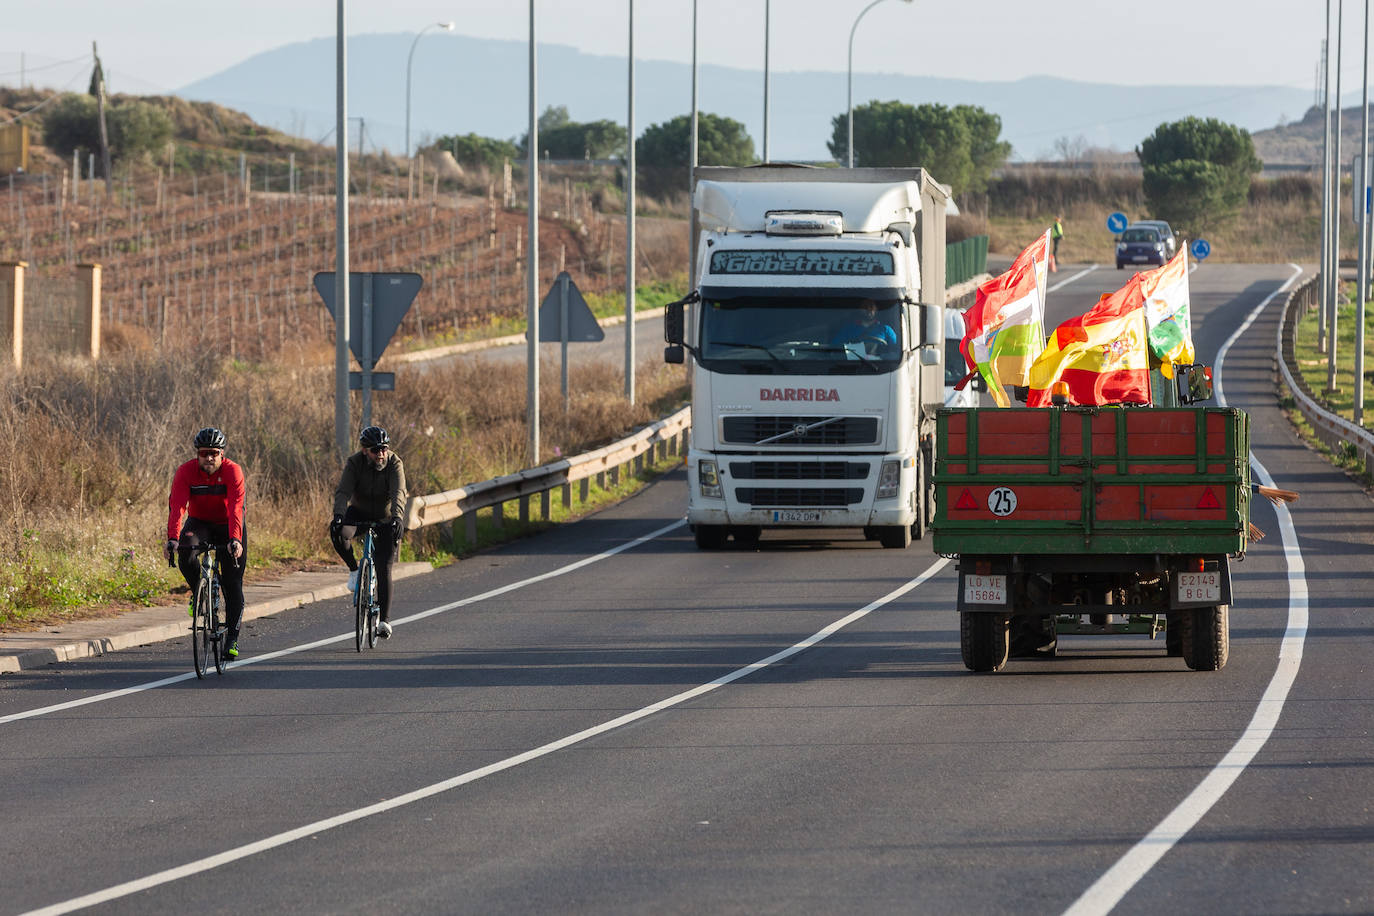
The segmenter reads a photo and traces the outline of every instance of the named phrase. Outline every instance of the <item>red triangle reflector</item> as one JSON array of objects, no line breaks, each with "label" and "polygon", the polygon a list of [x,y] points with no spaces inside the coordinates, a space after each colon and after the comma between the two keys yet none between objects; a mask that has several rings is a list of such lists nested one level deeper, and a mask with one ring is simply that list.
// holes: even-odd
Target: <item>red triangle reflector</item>
[{"label": "red triangle reflector", "polygon": [[977,505],[969,489],[965,488],[962,492],[955,504],[955,509],[976,509]]},{"label": "red triangle reflector", "polygon": [[1212,489],[1208,487],[1198,501],[1197,506],[1198,509],[1220,509],[1221,506]]}]

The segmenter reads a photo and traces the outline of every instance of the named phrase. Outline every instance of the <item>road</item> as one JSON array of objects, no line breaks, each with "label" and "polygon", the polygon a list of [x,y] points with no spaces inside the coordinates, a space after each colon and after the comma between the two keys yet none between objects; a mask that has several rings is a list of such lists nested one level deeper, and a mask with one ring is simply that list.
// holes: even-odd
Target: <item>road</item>
[{"label": "road", "polygon": [[[0,678],[0,912],[65,911],[92,902],[100,912],[703,913],[1374,913],[1374,615],[1374,513],[1367,495],[1295,439],[1275,407],[1271,377],[1280,289],[1296,272],[1288,266],[1203,265],[1191,278],[1198,352],[1210,360],[1238,333],[1218,367],[1223,399],[1252,413],[1254,456],[1276,483],[1303,495],[1285,511],[1260,500],[1253,520],[1267,534],[1234,569],[1230,664],[1220,673],[1191,672],[1143,637],[1077,637],[1053,659],[1011,662],[1003,673],[973,676],[960,663],[952,567],[919,541],[906,551],[884,550],[855,533],[829,543],[765,534],[759,549],[698,552],[683,524],[684,480],[680,470],[618,507],[397,586],[395,638],[359,656],[344,601],[327,602],[256,622],[245,635],[245,661],[205,683],[182,679],[191,661],[184,640]],[[1112,269],[1065,265],[1052,277],[1051,322],[1080,312],[1126,278]]]}]

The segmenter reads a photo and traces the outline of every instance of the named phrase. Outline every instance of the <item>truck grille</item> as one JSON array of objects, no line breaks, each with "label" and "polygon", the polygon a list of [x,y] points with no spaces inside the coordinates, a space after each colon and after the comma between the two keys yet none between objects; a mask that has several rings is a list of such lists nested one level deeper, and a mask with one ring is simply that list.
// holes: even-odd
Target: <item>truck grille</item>
[{"label": "truck grille", "polygon": [[863,488],[797,488],[739,487],[734,490],[738,500],[755,508],[789,508],[842,507],[861,502],[864,494]]},{"label": "truck grille", "polygon": [[825,461],[821,462],[774,461],[735,461],[728,464],[730,475],[737,480],[864,480],[869,476],[870,465],[864,462]]},{"label": "truck grille", "polygon": [[[780,446],[823,446],[872,445],[878,442],[878,419],[874,417],[760,416],[728,416],[723,419],[723,442],[756,444],[763,440],[781,437],[770,443]],[[792,433],[799,427],[813,427],[802,432]]]}]

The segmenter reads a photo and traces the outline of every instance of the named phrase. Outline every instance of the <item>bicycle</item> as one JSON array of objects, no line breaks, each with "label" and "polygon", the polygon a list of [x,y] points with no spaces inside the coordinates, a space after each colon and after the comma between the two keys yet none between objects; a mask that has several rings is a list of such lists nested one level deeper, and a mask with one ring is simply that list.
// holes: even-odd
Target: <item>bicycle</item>
[{"label": "bicycle", "polygon": [[383,523],[365,521],[349,522],[355,526],[363,541],[362,557],[359,562],[356,586],[354,593],[355,625],[355,646],[357,651],[361,652],[365,641],[369,648],[375,647],[380,608],[377,598],[377,581],[374,554],[374,528]]},{"label": "bicycle", "polygon": [[[223,593],[221,588],[215,556],[216,546],[211,544],[199,544],[193,550],[200,568],[200,574],[193,612],[191,629],[194,668],[198,679],[203,679],[212,660],[217,673],[223,675],[225,665],[223,641],[225,634],[220,618],[220,610],[223,603]],[[169,566],[175,566],[175,560],[169,560]]]}]

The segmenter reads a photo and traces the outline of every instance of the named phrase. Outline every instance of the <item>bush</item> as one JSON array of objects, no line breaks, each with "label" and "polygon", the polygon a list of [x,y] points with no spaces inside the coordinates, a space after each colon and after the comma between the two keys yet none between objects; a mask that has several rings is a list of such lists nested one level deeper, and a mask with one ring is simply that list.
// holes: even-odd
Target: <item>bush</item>
[{"label": "bush", "polygon": [[43,138],[45,146],[61,155],[70,156],[74,150],[96,151],[100,147],[96,100],[89,95],[68,93],[49,108],[43,119]]},{"label": "bush", "polygon": [[159,151],[171,138],[173,129],[172,120],[162,108],[140,101],[126,101],[107,110],[107,122],[112,156],[119,158],[133,158],[143,153]]},{"label": "bush", "polygon": [[[172,120],[161,108],[141,101],[125,101],[117,105],[107,105],[106,118],[112,159],[133,158],[144,152],[156,151],[170,140],[172,133]],[[89,95],[65,94],[49,111],[43,121],[44,144],[64,157],[78,149],[88,152],[99,152],[100,140],[97,101]]]}]

